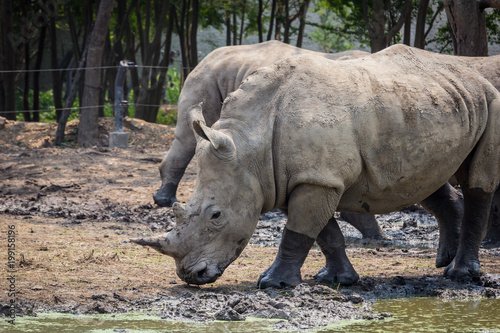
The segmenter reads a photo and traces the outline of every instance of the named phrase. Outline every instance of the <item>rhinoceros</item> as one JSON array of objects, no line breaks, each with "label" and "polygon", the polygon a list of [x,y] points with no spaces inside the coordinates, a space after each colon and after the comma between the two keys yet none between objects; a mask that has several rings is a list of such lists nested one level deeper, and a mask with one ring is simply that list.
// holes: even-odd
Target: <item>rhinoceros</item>
[{"label": "rhinoceros", "polygon": [[159,168],[162,184],[153,197],[156,204],[163,206],[170,206],[177,201],[176,196],[177,188],[187,166],[194,155],[196,144],[196,139],[187,122],[186,114],[191,106],[203,101],[204,105],[203,112],[208,127],[219,120],[222,104],[227,95],[237,89],[242,81],[250,74],[259,68],[270,65],[279,60],[292,56],[304,54],[313,54],[335,60],[340,58],[357,57],[370,54],[367,52],[354,50],[330,54],[317,52],[295,47],[291,45],[277,41],[268,41],[259,44],[251,45],[221,47],[208,54],[187,77],[180,95],[178,103],[178,117],[172,145]]},{"label": "rhinoceros", "polygon": [[194,191],[185,208],[177,203],[173,208],[177,224],[169,234],[132,240],[137,243],[151,246],[175,259],[178,276],[189,284],[202,284],[214,282],[246,246],[255,228],[260,214],[277,207],[287,213],[288,219],[275,262],[259,277],[259,288],[292,286],[301,282],[300,269],[315,239],[326,256],[326,263],[315,278],[322,282],[355,283],[359,277],[346,256],[343,237],[333,216],[336,210],[364,213],[388,213],[421,201],[425,206],[428,200],[436,212],[448,209],[449,178],[455,176],[462,188],[464,201],[463,220],[449,224],[462,223],[457,254],[443,273],[454,280],[480,272],[479,247],[484,234],[493,196],[500,181],[500,93],[476,71],[445,57],[436,57],[431,53],[397,45],[371,56],[338,62],[312,55],[292,57],[260,69],[248,77],[224,102],[219,120],[209,127],[204,119],[201,105],[195,106],[188,112],[189,125],[196,134],[199,170]]},{"label": "rhinoceros", "polygon": [[[192,105],[204,101],[203,115],[209,127],[219,119],[223,101],[229,93],[233,92],[247,76],[259,68],[270,65],[279,60],[292,56],[307,54],[322,56],[331,60],[342,60],[364,56],[371,53],[357,50],[352,50],[335,53],[321,53],[295,47],[279,41],[268,41],[262,43],[250,45],[221,47],[208,54],[189,75],[180,94],[178,105],[178,117],[172,145],[159,167],[162,185],[153,196],[155,204],[169,207],[177,201],[176,194],[177,188],[186,168],[194,155],[196,144],[196,139],[187,122],[186,113]],[[373,215],[342,212],[341,217],[359,230],[364,238],[384,240],[389,237],[382,231]]]}]

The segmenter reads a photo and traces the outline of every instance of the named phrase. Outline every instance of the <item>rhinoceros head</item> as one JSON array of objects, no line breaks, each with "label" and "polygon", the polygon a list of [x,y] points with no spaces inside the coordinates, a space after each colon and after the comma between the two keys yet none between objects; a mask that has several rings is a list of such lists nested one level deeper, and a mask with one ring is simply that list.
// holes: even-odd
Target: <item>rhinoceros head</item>
[{"label": "rhinoceros head", "polygon": [[184,207],[176,202],[173,209],[177,224],[168,234],[146,239],[133,239],[136,243],[150,246],[175,259],[177,268],[177,275],[188,284],[204,284],[213,282],[220,276],[228,265],[238,257],[248,242],[256,226],[263,203],[260,183],[248,163],[242,159],[230,134],[205,126],[200,105],[189,111],[189,121],[198,139],[196,155],[198,160],[199,170],[194,190],[190,200]]}]

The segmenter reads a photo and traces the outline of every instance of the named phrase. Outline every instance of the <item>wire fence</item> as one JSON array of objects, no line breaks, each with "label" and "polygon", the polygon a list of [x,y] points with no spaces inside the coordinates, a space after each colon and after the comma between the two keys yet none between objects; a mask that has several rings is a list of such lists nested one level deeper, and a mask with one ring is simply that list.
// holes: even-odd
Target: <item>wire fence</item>
[{"label": "wire fence", "polygon": [[[92,106],[88,106],[84,107],[76,106],[65,108],[52,108],[33,110],[27,110],[5,111],[0,111],[0,116],[1,114],[10,113],[14,113],[12,112],[19,113],[40,112],[40,113],[47,112],[51,112],[69,110],[81,110],[97,108],[111,107],[113,108],[117,105],[113,103],[108,104]],[[126,106],[130,106],[151,107],[161,107],[167,105],[165,104],[151,104],[131,103],[127,103]]]},{"label": "wire fence", "polygon": [[[43,109],[23,110],[14,110],[6,111],[0,110],[0,116],[4,114],[19,113],[26,113],[37,112],[41,113],[48,112],[53,112],[69,110],[74,111],[80,111],[88,109],[101,108],[113,108],[117,105],[114,103],[107,103],[107,104],[92,106],[76,106],[60,108],[47,108]],[[56,69],[52,68],[50,69],[39,69],[17,70],[0,70],[0,74],[17,73],[24,74],[28,73],[47,72],[77,71],[82,70],[111,69],[117,69],[121,66],[102,66],[100,67],[88,67],[66,68]],[[154,69],[167,70],[171,67],[165,66],[155,66],[137,65],[133,64],[128,66],[131,68],[137,68]],[[127,103],[127,106],[142,107],[160,107],[164,105],[145,104],[135,103]],[[181,69],[185,69],[183,66]]]},{"label": "wire fence", "polygon": [[[72,68],[50,69],[40,69],[18,70],[0,70],[0,74],[9,73],[28,73],[43,72],[66,71],[90,70],[103,69],[117,69],[121,66],[103,66],[99,67],[82,67]],[[159,69],[167,69],[170,67],[160,66],[155,66],[135,65],[130,65],[129,68],[136,68]],[[182,67],[183,70],[187,67]]]}]

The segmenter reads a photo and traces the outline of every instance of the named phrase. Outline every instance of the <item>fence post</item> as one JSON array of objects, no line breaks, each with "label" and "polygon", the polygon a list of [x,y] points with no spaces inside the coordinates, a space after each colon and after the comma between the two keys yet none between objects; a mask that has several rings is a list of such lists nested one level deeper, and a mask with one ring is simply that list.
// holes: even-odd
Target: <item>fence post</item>
[{"label": "fence post", "polygon": [[120,65],[115,81],[115,103],[114,107],[115,119],[115,123],[114,132],[109,132],[109,148],[120,148],[124,149],[128,147],[128,141],[129,133],[123,131],[123,125],[124,111],[127,106],[127,101],[124,97],[124,85],[126,76],[126,72],[129,67],[135,66],[133,62],[123,60],[120,61]]}]

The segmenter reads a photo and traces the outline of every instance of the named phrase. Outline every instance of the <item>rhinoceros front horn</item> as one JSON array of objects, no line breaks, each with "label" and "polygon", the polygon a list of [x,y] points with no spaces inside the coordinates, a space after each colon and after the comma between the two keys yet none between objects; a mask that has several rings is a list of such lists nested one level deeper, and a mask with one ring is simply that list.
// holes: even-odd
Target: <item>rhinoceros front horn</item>
[{"label": "rhinoceros front horn", "polygon": [[153,248],[161,253],[174,257],[176,256],[177,252],[174,245],[169,238],[167,234],[162,234],[157,236],[142,238],[133,238],[129,240],[135,243],[144,246],[149,246]]}]

